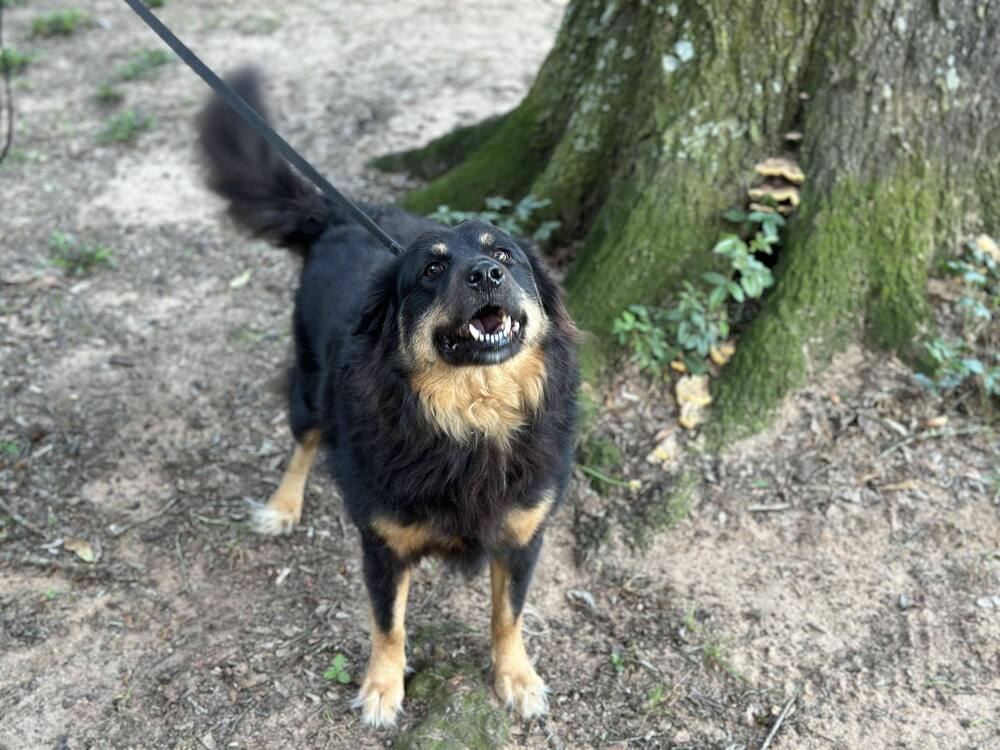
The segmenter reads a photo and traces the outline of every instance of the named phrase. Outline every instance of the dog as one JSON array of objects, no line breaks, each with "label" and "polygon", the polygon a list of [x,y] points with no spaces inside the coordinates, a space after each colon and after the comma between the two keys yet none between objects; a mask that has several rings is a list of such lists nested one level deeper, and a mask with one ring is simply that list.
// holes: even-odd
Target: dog
[{"label": "dog", "polygon": [[[547,688],[529,661],[522,638],[522,612],[548,520],[562,503],[571,471],[577,408],[577,331],[555,283],[532,247],[489,224],[473,220],[451,228],[393,206],[359,205],[406,249],[396,258],[295,173],[267,144],[217,97],[210,100],[197,120],[209,187],[228,201],[229,213],[241,227],[303,257],[293,316],[295,362],[289,374],[289,414],[295,448],[277,491],[255,514],[256,529],[267,534],[289,533],[300,520],[307,474],[321,448],[359,536],[371,618],[371,657],[356,702],[367,726],[393,726],[402,707],[406,663],[404,620],[412,567],[425,555],[438,555],[470,575],[490,565],[492,602],[491,631],[495,690],[502,701],[528,719],[547,711]],[[244,68],[229,83],[258,112],[264,113],[259,72]]]}]

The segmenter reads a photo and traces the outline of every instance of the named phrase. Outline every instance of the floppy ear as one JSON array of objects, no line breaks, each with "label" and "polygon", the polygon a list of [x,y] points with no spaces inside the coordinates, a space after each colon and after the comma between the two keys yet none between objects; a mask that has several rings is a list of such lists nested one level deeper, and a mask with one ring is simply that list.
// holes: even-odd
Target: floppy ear
[{"label": "floppy ear", "polygon": [[555,326],[573,343],[578,343],[582,340],[582,336],[571,317],[564,303],[561,289],[559,285],[551,276],[532,245],[523,242],[521,246],[529,260],[534,280],[540,294],[543,308]]},{"label": "floppy ear", "polygon": [[393,311],[396,305],[395,278],[395,263],[378,274],[373,280],[369,295],[361,310],[361,314],[352,335],[366,335],[373,338],[379,337],[384,331],[386,323],[391,320]]}]

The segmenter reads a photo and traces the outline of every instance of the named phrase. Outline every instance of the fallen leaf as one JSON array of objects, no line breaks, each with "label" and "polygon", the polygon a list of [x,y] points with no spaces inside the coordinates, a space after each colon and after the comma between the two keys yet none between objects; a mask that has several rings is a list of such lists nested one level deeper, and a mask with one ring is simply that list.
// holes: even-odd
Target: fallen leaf
[{"label": "fallen leaf", "polygon": [[924,427],[932,429],[941,428],[947,425],[949,419],[947,415],[939,415],[934,417],[929,418],[924,421]]},{"label": "fallen leaf", "polygon": [[249,282],[253,274],[253,269],[247,269],[229,282],[229,289],[235,290],[243,287]]},{"label": "fallen leaf", "polygon": [[93,548],[89,542],[85,540],[77,538],[67,538],[64,542],[64,548],[74,553],[85,562],[89,563],[93,563],[96,559]]},{"label": "fallen leaf", "polygon": [[671,369],[681,373],[687,372],[687,368],[683,361],[679,360],[675,360],[670,363]]},{"label": "fallen leaf", "polygon": [[661,465],[665,466],[676,460],[680,454],[677,436],[675,433],[670,433],[658,442],[656,446],[646,457],[647,462],[656,465]]},{"label": "fallen leaf", "polygon": [[682,403],[678,422],[683,429],[690,430],[696,428],[706,420],[706,412],[703,405],[691,401]]},{"label": "fallen leaf", "polygon": [[692,403],[702,406],[708,405],[712,401],[709,389],[709,377],[706,373],[701,375],[686,375],[678,380],[675,391],[677,399],[680,404]]}]

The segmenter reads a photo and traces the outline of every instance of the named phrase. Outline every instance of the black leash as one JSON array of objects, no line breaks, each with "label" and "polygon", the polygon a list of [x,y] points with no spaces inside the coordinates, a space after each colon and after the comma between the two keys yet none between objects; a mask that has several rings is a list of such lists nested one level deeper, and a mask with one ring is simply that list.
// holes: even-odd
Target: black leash
[{"label": "black leash", "polygon": [[7,119],[7,132],[4,146],[0,156],[0,164],[6,157],[13,142],[14,117],[13,98],[11,84],[11,68],[14,62],[8,56],[3,43],[3,1],[0,0],[0,66],[4,84]]},{"label": "black leash", "polygon": [[141,0],[124,0],[135,13],[207,84],[287,161],[316,186],[323,194],[337,205],[395,255],[402,254],[403,248],[363,211],[343,195],[266,123],[264,119],[241,97],[212,71],[149,10]]}]

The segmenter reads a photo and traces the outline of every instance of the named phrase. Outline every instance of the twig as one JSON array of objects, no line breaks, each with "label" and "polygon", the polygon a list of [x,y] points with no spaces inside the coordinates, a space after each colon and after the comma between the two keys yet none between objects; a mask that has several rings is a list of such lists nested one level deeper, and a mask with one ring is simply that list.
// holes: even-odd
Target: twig
[{"label": "twig", "polygon": [[564,746],[563,746],[555,732],[547,722],[544,717],[538,717],[536,720],[539,726],[544,733],[547,744],[554,750],[564,750]]},{"label": "twig", "polygon": [[780,504],[764,505],[752,505],[747,508],[748,512],[755,513],[760,513],[781,512],[792,508],[791,503],[778,503]]},{"label": "twig", "polygon": [[47,533],[39,527],[21,516],[10,508],[4,500],[0,499],[0,509],[5,513],[16,523],[33,533],[48,541],[49,538]]},{"label": "twig", "polygon": [[175,535],[175,549],[180,568],[183,586],[186,593],[191,594],[191,590],[188,578],[186,564],[181,547],[180,540],[180,535],[179,533]]},{"label": "twig", "polygon": [[176,496],[159,510],[147,517],[115,529],[110,532],[112,537],[120,537],[130,530],[150,522],[164,515],[179,501],[180,497]]},{"label": "twig", "polygon": [[776,736],[783,722],[789,713],[798,696],[798,691],[796,690],[786,703],[760,748],[760,750],[768,750],[772,741]]},{"label": "twig", "polygon": [[877,456],[876,461],[884,458],[896,450],[915,442],[931,439],[956,437],[964,435],[977,434],[985,430],[985,427],[981,425],[973,425],[968,427],[953,429],[944,429],[928,430],[920,433],[916,433],[894,443],[884,450]]}]

